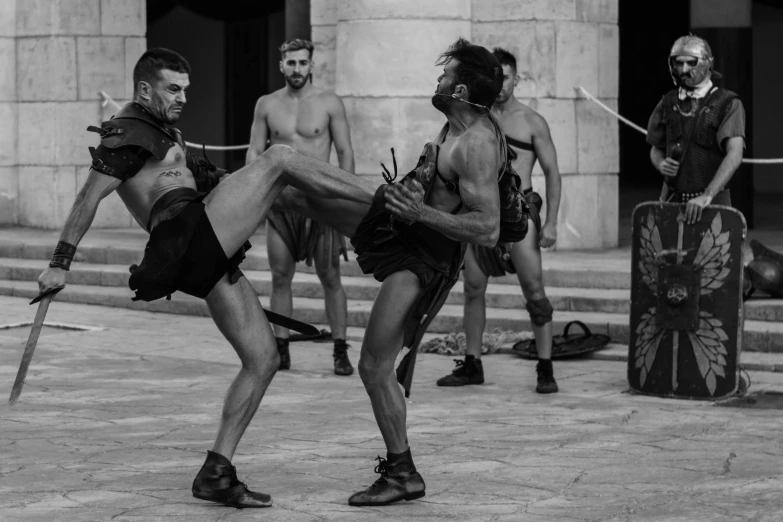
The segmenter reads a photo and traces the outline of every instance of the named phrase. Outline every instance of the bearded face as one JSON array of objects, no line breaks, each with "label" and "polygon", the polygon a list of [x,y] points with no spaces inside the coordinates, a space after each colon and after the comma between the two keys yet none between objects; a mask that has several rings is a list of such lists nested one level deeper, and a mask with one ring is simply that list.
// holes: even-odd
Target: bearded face
[{"label": "bearded face", "polygon": [[693,90],[710,76],[712,61],[702,58],[685,55],[670,58],[670,71],[677,85],[688,90]]},{"label": "bearded face", "polygon": [[669,60],[669,69],[675,84],[687,90],[692,90],[709,78],[712,74],[713,58],[709,44],[703,39],[693,36],[687,36],[677,39],[671,50]]}]

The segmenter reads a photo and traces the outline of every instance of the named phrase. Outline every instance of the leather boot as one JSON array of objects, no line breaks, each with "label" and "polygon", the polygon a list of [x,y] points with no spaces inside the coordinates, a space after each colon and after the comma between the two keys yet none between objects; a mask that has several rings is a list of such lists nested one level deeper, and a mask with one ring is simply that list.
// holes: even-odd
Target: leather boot
[{"label": "leather boot", "polygon": [[458,386],[483,384],[484,380],[483,365],[481,359],[477,359],[471,355],[466,355],[465,360],[454,359],[456,366],[452,373],[439,379],[436,383],[439,386]]},{"label": "leather boot", "polygon": [[347,355],[347,351],[350,345],[346,344],[344,340],[336,340],[334,344],[333,359],[334,357],[334,374],[339,375],[348,376],[354,374],[354,369]]},{"label": "leather boot", "polygon": [[553,369],[551,360],[543,360],[539,359],[536,369],[537,373],[537,381],[536,392],[543,394],[555,393],[558,392],[558,386],[554,378]]},{"label": "leather boot", "polygon": [[387,459],[376,457],[379,462],[374,471],[382,476],[373,484],[364,491],[356,493],[349,498],[349,506],[374,506],[387,505],[402,500],[410,501],[425,496],[425,483],[413,464],[410,449],[405,452],[398,454],[387,453]]},{"label": "leather boot", "polygon": [[235,468],[227,458],[215,452],[208,451],[208,456],[192,485],[192,493],[194,497],[204,500],[212,501],[236,508],[257,508],[268,507],[272,505],[271,495],[250,491],[245,484],[238,480]]}]

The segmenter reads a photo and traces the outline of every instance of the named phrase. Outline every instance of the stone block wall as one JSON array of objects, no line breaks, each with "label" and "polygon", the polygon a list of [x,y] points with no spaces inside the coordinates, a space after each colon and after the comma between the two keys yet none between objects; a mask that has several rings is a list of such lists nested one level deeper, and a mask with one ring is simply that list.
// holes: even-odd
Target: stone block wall
[{"label": "stone block wall", "polygon": [[[105,91],[121,102],[132,97],[132,67],[146,48],[146,0],[0,0],[0,66],[5,71],[0,88],[0,224],[52,228],[61,228],[80,187],[86,178],[90,159],[87,147],[97,145],[97,135],[86,131],[88,125],[98,125],[104,116],[99,91]],[[116,194],[111,194],[102,204],[93,226],[104,227],[130,227],[134,222]]]},{"label": "stone block wall", "polygon": [[[433,64],[438,55],[460,35],[486,47],[503,46],[517,57],[521,80],[514,94],[547,118],[557,151],[563,186],[558,227],[558,247],[562,249],[611,247],[617,245],[619,145],[618,125],[615,119],[575,89],[579,85],[611,107],[617,107],[619,58],[618,0],[447,0],[439,2],[364,0],[311,0],[312,32],[317,54],[315,81],[343,96],[350,121],[359,175],[379,175],[379,162],[390,159],[389,147],[394,146],[402,172],[413,166],[424,143],[434,137],[445,119],[429,103],[441,71]],[[534,174],[534,187],[545,196],[543,173],[537,164]]]}]

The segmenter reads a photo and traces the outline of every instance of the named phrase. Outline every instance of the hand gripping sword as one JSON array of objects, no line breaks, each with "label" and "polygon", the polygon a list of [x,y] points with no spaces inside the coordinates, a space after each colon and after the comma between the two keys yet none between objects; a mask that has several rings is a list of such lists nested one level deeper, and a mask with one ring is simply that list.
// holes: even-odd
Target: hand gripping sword
[{"label": "hand gripping sword", "polygon": [[28,370],[29,366],[31,362],[50,302],[53,298],[63,287],[48,290],[40,294],[31,301],[30,305],[40,302],[27,343],[25,347],[20,365],[11,393],[9,400],[9,405],[12,406],[16,403],[21,393]]}]

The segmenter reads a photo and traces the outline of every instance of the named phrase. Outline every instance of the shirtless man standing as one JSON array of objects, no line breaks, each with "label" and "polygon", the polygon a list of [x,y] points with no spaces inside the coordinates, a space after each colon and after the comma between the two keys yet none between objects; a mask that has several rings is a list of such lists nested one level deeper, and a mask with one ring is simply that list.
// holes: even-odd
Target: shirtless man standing
[{"label": "shirtless man standing", "polygon": [[[553,393],[558,391],[551,364],[552,338],[552,307],[544,290],[540,247],[548,248],[555,244],[557,218],[560,200],[561,182],[556,153],[547,122],[541,115],[515,98],[514,89],[519,80],[515,57],[505,49],[495,48],[493,54],[503,66],[504,80],[503,89],[492,107],[492,112],[498,119],[513,153],[513,166],[522,179],[521,188],[531,208],[531,226],[525,239],[510,246],[510,260],[503,259],[498,250],[471,245],[466,255],[464,275],[464,293],[465,297],[463,326],[466,337],[466,356],[464,361],[457,360],[457,368],[450,374],[436,381],[439,386],[459,386],[484,383],[481,353],[486,317],[485,296],[489,276],[501,276],[516,273],[520,283],[534,332],[538,355],[536,392],[541,393]],[[532,190],[532,169],[537,159],[540,163],[546,180],[547,213],[546,220],[542,227],[540,214],[542,198]]]},{"label": "shirtless man standing", "polygon": [[[267,145],[284,144],[307,156],[328,162],[333,142],[337,153],[340,169],[354,173],[354,160],[349,128],[343,103],[338,96],[315,88],[311,80],[313,45],[309,40],[296,39],[284,43],[280,48],[281,56],[280,69],[286,80],[285,87],[258,100],[255,110],[246,164],[250,163],[267,149]],[[334,342],[334,372],[338,375],[351,375],[354,371],[347,354],[346,334],[347,322],[347,301],[340,275],[340,253],[348,260],[344,237],[333,229],[294,212],[273,210],[267,215],[266,240],[269,264],[272,274],[271,310],[290,317],[293,311],[292,284],[297,262],[306,261],[309,267],[313,262],[324,290],[325,310]],[[290,370],[289,329],[274,325],[277,347],[281,360],[279,370]]]}]

